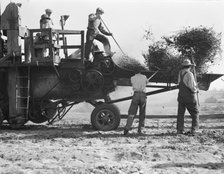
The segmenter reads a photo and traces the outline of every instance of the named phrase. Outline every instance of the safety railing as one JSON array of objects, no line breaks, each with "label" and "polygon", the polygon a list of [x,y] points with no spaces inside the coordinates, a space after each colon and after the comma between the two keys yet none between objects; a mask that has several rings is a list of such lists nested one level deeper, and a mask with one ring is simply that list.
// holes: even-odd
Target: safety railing
[{"label": "safety railing", "polygon": [[[36,62],[40,63],[49,62],[56,64],[59,64],[61,61],[61,59],[67,59],[69,58],[67,53],[69,49],[74,49],[79,50],[80,54],[80,56],[77,61],[84,63],[84,31],[72,30],[56,30],[49,28],[47,29],[31,29],[30,32],[30,36],[26,41],[25,47],[26,49],[25,61],[28,62]],[[68,44],[67,41],[67,37],[70,35],[80,35],[80,38],[78,38],[79,42],[78,44]],[[64,56],[62,55],[61,50],[63,50],[64,54]]]}]

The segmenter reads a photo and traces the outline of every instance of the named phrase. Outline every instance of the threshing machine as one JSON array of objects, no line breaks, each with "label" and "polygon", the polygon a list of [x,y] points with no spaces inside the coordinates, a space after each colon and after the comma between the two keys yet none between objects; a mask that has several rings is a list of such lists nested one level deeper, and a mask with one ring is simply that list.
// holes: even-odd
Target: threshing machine
[{"label": "threshing machine", "polygon": [[[116,64],[112,57],[106,55],[102,52],[95,52],[93,62],[86,62],[84,58],[84,31],[71,30],[41,29],[28,29],[20,25],[19,6],[14,3],[10,3],[1,16],[1,28],[7,39],[7,53],[2,57],[0,57],[0,126],[5,119],[12,128],[18,128],[24,125],[27,121],[31,121],[35,123],[41,123],[46,122],[53,123],[55,120],[62,119],[73,106],[81,102],[87,102],[91,104],[95,107],[91,115],[91,122],[94,128],[101,130],[110,130],[115,129],[119,126],[120,120],[120,114],[119,110],[113,103],[131,99],[132,96],[114,100],[110,99],[109,94],[115,90],[116,85],[129,86],[128,79],[135,73],[130,70],[122,68]],[[177,85],[170,85],[176,81],[168,74],[161,76],[159,73],[150,80],[153,82],[161,82],[167,85],[155,87],[161,89],[146,93],[150,95],[178,88]],[[214,80],[220,77],[220,75],[211,75],[205,74],[199,80],[204,88],[208,88],[210,83]],[[65,40],[71,36],[79,37],[79,44],[68,44]],[[80,50],[80,56],[77,58],[71,58],[68,54],[70,49]],[[146,76],[150,77],[155,71],[145,71]]]}]

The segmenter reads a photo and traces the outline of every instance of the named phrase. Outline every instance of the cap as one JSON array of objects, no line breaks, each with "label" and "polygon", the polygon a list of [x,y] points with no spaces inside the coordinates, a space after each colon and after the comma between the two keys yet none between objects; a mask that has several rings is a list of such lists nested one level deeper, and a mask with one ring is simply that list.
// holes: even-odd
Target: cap
[{"label": "cap", "polygon": [[97,13],[99,13],[103,14],[104,12],[105,11],[101,8],[99,6],[96,10]]},{"label": "cap", "polygon": [[52,13],[52,10],[50,9],[46,9],[45,12],[48,13]]},{"label": "cap", "polygon": [[192,64],[190,60],[189,59],[185,59],[182,63],[182,66],[195,66],[195,64]]}]

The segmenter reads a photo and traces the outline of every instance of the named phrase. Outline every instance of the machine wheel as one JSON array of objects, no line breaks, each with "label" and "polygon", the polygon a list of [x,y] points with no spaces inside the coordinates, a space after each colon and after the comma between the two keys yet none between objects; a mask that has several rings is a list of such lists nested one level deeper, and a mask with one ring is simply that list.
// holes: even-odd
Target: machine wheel
[{"label": "machine wheel", "polygon": [[17,116],[16,118],[12,118],[8,120],[8,122],[11,128],[14,129],[18,129],[22,127],[23,125],[24,127],[24,125],[27,121],[24,116]]},{"label": "machine wheel", "polygon": [[113,104],[108,104],[104,103],[97,106],[96,107],[93,111],[91,115],[91,122],[93,127],[98,130],[107,131],[113,130],[117,128],[119,126],[120,122],[120,112],[118,108]]},{"label": "machine wheel", "polygon": [[57,112],[57,104],[58,106],[57,102],[53,102],[50,100],[46,100],[42,102],[41,106],[42,114],[44,114],[46,118],[47,117],[49,119],[53,118],[56,114]]},{"label": "machine wheel", "polygon": [[101,72],[105,75],[111,75],[113,73],[115,65],[114,64],[112,60],[110,59],[112,58],[106,58],[100,61],[102,62],[100,62]]},{"label": "machine wheel", "polygon": [[101,89],[102,89],[102,88],[104,84],[104,78],[103,76],[99,71],[95,70],[90,70],[88,71],[87,71],[83,79],[83,85],[84,89],[88,92],[95,92]]},{"label": "machine wheel", "polygon": [[68,76],[71,83],[72,83],[72,87],[75,91],[80,90],[81,86],[80,84],[81,80],[81,75],[79,71],[75,69],[73,70],[69,73],[69,76]]},{"label": "machine wheel", "polygon": [[41,109],[41,104],[38,102],[34,102],[36,103],[32,103],[30,109],[31,107],[29,114],[29,120],[35,123],[42,123],[48,120],[48,118],[44,115],[42,110]]}]

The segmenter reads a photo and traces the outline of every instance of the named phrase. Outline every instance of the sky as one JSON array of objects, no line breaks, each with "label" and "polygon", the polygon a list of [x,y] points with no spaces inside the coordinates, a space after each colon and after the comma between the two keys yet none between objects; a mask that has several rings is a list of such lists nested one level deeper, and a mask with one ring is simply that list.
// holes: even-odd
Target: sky
[{"label": "sky", "polygon": [[[20,12],[21,14],[22,26],[26,26],[31,29],[35,28],[39,28],[39,21],[41,16],[46,8],[50,8],[53,12],[52,17],[55,29],[60,29],[59,20],[61,15],[68,15],[70,16],[65,25],[65,29],[80,30],[86,31],[88,20],[88,15],[91,13],[95,13],[96,7],[101,7],[105,12],[102,17],[108,29],[113,33],[114,39],[109,37],[110,42],[112,47],[112,51],[121,52],[116,41],[125,53],[140,60],[143,60],[142,53],[146,52],[149,42],[144,39],[145,30],[150,29],[156,42],[163,36],[168,36],[176,33],[188,26],[193,27],[197,27],[201,25],[207,27],[212,27],[215,32],[219,33],[224,31],[224,0],[0,0],[1,4],[1,11],[3,11],[6,5],[10,2],[16,2],[23,3]],[[209,70],[212,72],[224,74],[224,62],[223,60]],[[220,79],[212,83],[211,88],[224,88],[224,82]],[[224,46],[224,36],[222,36],[222,49]]]}]

